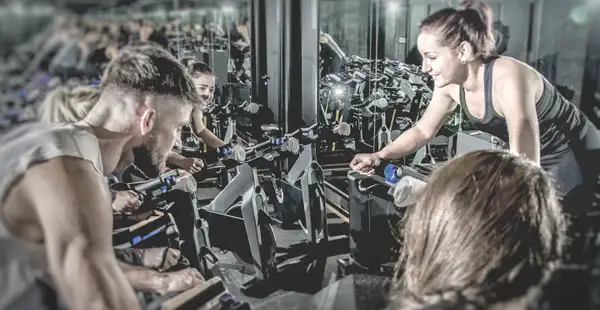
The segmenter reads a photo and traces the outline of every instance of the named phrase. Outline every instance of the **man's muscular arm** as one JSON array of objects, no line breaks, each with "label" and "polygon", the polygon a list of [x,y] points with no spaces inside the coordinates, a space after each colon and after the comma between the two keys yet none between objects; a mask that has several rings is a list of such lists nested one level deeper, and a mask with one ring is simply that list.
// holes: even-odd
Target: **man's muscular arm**
[{"label": "man's muscular arm", "polygon": [[164,289],[167,276],[166,274],[162,274],[154,270],[145,267],[135,266],[122,262],[118,262],[121,269],[124,273],[128,281],[133,287],[136,290],[146,292],[159,292]]},{"label": "man's muscular arm", "polygon": [[69,157],[59,157],[34,166],[29,169],[17,186],[21,197],[33,205],[44,233],[44,239],[50,271],[57,286],[61,297],[66,301],[70,309],[139,309],[140,307],[133,290],[119,267],[111,245],[112,213],[109,194],[103,179],[88,161]]},{"label": "man's muscular arm", "polygon": [[122,262],[118,262],[125,274],[128,280],[135,289],[139,291],[158,293],[162,295],[173,292],[181,292],[190,289],[203,282],[203,278],[198,271],[192,268],[187,268],[176,271],[168,272],[159,272],[146,267],[134,266]]}]

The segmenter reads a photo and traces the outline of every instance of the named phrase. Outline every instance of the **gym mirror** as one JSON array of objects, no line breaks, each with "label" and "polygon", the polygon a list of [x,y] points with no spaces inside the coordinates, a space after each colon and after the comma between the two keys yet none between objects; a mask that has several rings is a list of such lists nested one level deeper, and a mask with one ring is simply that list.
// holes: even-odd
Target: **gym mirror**
[{"label": "gym mirror", "polygon": [[187,1],[183,2],[174,0],[177,4],[177,9],[170,12],[171,17],[177,21],[179,36],[174,40],[177,57],[185,64],[194,61],[201,61],[210,66],[215,77],[215,89],[214,104],[224,105],[228,102],[242,102],[249,99],[250,76],[250,41],[249,37],[247,3],[243,1]]}]

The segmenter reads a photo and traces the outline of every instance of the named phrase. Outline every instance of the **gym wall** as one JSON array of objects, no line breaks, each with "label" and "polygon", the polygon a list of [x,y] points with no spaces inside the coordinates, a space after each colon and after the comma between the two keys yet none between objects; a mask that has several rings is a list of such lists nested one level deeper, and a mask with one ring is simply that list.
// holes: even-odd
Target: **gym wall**
[{"label": "gym wall", "polygon": [[12,50],[11,47],[14,45],[25,41],[33,35],[39,33],[51,20],[55,11],[54,7],[43,5],[30,5],[19,2],[14,2],[0,7],[0,57]]},{"label": "gym wall", "polygon": [[[487,0],[493,11],[497,37],[504,55],[514,57],[535,67],[552,83],[570,89],[573,102],[578,105],[582,102],[581,98],[586,54],[586,44],[592,21],[599,19],[584,15],[594,10],[594,1],[582,0],[565,1],[561,0]],[[419,22],[428,15],[442,8],[457,5],[459,0],[397,0],[395,1],[378,1],[379,5],[383,6],[377,18],[385,18],[385,56],[394,59],[399,59],[409,62],[419,53],[415,50]],[[321,28],[332,36],[347,54],[367,57],[369,48],[368,33],[370,28],[369,19],[372,14],[369,4],[377,1],[347,0],[321,0],[319,5]]]}]

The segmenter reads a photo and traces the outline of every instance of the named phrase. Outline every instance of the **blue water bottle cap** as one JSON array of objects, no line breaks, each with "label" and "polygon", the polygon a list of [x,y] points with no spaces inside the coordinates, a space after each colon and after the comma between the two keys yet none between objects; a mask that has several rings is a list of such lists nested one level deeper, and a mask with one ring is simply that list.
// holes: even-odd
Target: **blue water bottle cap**
[{"label": "blue water bottle cap", "polygon": [[398,182],[399,180],[397,173],[398,167],[392,164],[388,164],[385,168],[384,171],[384,175],[386,182],[388,182],[394,184]]}]

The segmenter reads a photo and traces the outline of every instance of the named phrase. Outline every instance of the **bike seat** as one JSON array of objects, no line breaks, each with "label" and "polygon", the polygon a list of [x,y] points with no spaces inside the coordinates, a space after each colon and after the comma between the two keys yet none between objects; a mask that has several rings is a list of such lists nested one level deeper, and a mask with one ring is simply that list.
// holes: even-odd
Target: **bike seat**
[{"label": "bike seat", "polygon": [[262,125],[261,126],[261,130],[266,133],[275,132],[280,131],[280,129],[278,125],[276,124],[264,124]]},{"label": "bike seat", "polygon": [[396,119],[396,123],[397,123],[400,131],[405,131],[409,129],[412,125],[413,124],[411,119],[407,117],[397,117]]}]

